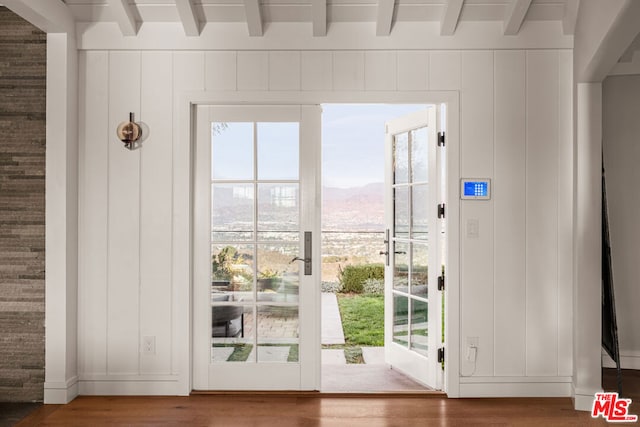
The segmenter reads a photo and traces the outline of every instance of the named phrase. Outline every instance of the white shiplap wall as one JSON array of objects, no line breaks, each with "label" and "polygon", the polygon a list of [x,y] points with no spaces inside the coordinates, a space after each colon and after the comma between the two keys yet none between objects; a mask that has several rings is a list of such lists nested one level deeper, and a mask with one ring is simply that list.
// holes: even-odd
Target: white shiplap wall
[{"label": "white shiplap wall", "polygon": [[[179,291],[189,279],[189,265],[171,265],[174,252],[188,250],[188,220],[175,214],[189,202],[189,182],[172,182],[172,167],[189,162],[182,155],[179,127],[185,120],[175,106],[184,91],[314,91],[319,92],[460,90],[460,176],[492,178],[493,198],[490,202],[462,202],[460,207],[461,229],[459,246],[461,263],[461,348],[467,336],[479,337],[477,366],[464,360],[465,351],[461,349],[461,395],[568,394],[571,371],[572,193],[572,54],[570,50],[461,51],[82,51],[80,57],[81,94],[80,143],[81,148],[80,203],[79,364],[81,393],[180,393],[190,380],[183,368],[189,355],[188,324],[174,316],[177,307],[190,303]],[[143,148],[129,153],[115,139],[115,127],[133,110],[149,130]],[[138,351],[142,336],[156,336],[156,355],[143,355]],[[481,227],[478,238],[466,238],[466,221],[476,219]]]}]

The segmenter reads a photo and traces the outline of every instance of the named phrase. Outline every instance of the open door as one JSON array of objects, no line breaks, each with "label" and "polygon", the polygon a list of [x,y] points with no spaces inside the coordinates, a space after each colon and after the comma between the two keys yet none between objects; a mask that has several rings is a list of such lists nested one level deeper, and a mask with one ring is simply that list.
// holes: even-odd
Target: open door
[{"label": "open door", "polygon": [[388,364],[426,386],[436,389],[442,388],[443,366],[438,361],[438,349],[442,346],[441,331],[442,295],[438,288],[438,277],[442,274],[443,264],[440,256],[442,248],[441,224],[438,219],[440,191],[438,167],[437,106],[431,106],[424,110],[387,122],[385,142],[386,167],[385,176],[385,221],[386,225],[385,250],[385,357]]}]

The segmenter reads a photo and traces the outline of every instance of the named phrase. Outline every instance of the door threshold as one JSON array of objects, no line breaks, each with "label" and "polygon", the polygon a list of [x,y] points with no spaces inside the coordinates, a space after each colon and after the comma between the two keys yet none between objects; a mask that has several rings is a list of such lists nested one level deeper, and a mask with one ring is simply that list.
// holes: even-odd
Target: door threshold
[{"label": "door threshold", "polygon": [[261,396],[302,397],[341,398],[442,398],[446,398],[447,394],[445,392],[433,390],[415,391],[384,391],[378,392],[374,391],[370,392],[341,392],[319,391],[274,390],[273,391],[263,390],[208,390],[204,391],[198,390],[193,390],[190,395],[242,396]]}]

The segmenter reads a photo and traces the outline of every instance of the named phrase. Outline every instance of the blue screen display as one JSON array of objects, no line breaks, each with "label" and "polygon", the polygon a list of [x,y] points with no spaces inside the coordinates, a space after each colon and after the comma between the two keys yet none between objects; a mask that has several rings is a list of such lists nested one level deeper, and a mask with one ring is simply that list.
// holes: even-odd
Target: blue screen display
[{"label": "blue screen display", "polygon": [[475,197],[488,197],[488,183],[480,181],[465,181],[464,184],[464,196]]}]

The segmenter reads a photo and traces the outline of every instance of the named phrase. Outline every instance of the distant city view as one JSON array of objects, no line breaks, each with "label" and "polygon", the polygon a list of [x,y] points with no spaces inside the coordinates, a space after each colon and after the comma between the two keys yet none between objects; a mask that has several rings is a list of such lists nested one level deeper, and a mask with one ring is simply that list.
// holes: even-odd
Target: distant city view
[{"label": "distant city view", "polygon": [[352,264],[375,263],[380,263],[385,260],[378,252],[384,249],[384,203],[383,182],[378,182],[359,187],[345,188],[323,187],[322,234],[322,281],[337,281],[340,267]]},{"label": "distant city view", "polygon": [[322,136],[323,167],[322,248],[322,281],[338,281],[339,268],[354,264],[383,263],[385,258],[378,253],[384,248],[384,181],[385,157],[384,152],[385,122],[424,109],[424,105],[371,104],[367,105],[323,104]]}]

